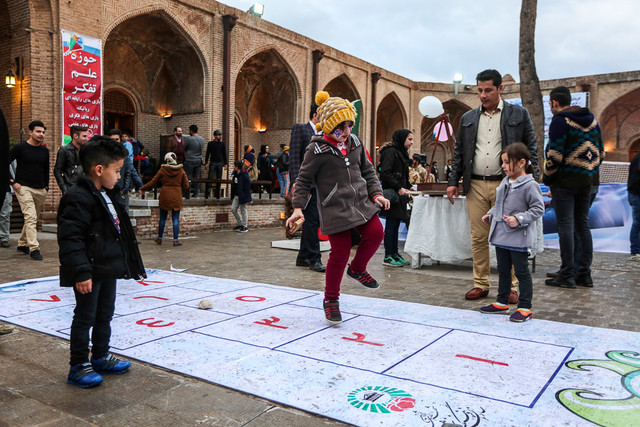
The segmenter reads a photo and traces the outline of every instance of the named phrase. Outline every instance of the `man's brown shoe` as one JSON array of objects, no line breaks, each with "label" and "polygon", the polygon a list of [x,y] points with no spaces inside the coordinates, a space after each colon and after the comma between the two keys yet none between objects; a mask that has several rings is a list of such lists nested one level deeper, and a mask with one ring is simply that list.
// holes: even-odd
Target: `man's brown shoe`
[{"label": "man's brown shoe", "polygon": [[519,297],[517,292],[512,290],[510,293],[509,298],[509,304],[517,304],[519,301]]},{"label": "man's brown shoe", "polygon": [[489,290],[476,287],[475,287],[466,293],[465,298],[468,300],[476,300],[487,296],[489,292]]},{"label": "man's brown shoe", "polygon": [[157,237],[152,240],[158,245],[161,245],[162,243],[162,239],[161,239]]}]

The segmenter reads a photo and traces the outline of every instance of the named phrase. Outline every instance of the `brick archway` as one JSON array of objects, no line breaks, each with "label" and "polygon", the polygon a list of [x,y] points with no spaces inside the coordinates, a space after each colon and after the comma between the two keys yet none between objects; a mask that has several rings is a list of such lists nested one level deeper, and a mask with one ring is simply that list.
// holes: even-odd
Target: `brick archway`
[{"label": "brick archway", "polygon": [[351,80],[347,75],[343,73],[333,79],[325,85],[324,90],[328,92],[332,96],[343,98],[352,101],[360,99],[360,96],[355,86]]},{"label": "brick archway", "polygon": [[625,161],[627,156],[627,151],[631,152],[631,145],[637,141],[637,131],[640,124],[640,87],[621,96],[612,102],[604,109],[599,121],[604,137],[605,151],[607,151],[607,160]]},{"label": "brick archway", "polygon": [[175,20],[163,10],[156,10],[132,16],[121,21],[111,29],[104,45],[104,77],[105,85],[112,84],[128,86],[136,93],[140,95],[141,111],[157,115],[202,113],[204,109],[205,67],[202,56],[197,47]]},{"label": "brick archway", "polygon": [[395,92],[391,92],[383,98],[378,107],[376,115],[376,137],[375,146],[378,147],[391,140],[393,132],[398,129],[406,128],[406,114],[401,102]]},{"label": "brick archway", "polygon": [[259,146],[267,144],[272,152],[278,152],[280,144],[285,144],[289,142],[290,130],[295,122],[295,115],[298,98],[297,81],[287,62],[273,49],[269,49],[260,52],[247,59],[240,69],[236,77],[235,88],[235,113],[239,120],[241,135],[237,135],[245,145]]}]

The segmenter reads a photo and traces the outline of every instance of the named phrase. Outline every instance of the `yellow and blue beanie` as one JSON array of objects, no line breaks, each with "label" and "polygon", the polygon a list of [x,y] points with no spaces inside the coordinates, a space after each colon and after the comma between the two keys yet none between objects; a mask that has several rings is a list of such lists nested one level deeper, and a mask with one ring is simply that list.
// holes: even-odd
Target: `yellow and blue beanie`
[{"label": "yellow and blue beanie", "polygon": [[337,97],[330,97],[329,93],[325,91],[319,91],[315,97],[315,101],[318,106],[317,112],[318,120],[316,127],[317,130],[321,130],[326,134],[330,133],[341,123],[345,121],[350,121],[354,122],[357,114],[355,108],[348,100]]}]

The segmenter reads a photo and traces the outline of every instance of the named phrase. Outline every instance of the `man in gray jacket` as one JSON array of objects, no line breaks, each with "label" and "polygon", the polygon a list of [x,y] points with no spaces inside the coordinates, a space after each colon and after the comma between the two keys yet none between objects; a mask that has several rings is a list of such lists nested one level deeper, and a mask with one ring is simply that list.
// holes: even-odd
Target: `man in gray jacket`
[{"label": "man in gray jacket", "polygon": [[[198,134],[198,126],[194,124],[189,126],[189,132],[190,136],[184,139],[184,146],[185,158],[184,169],[189,179],[195,178],[199,179],[200,177],[202,162],[202,157],[205,143],[203,137]],[[199,193],[199,188],[200,183],[192,184],[193,197],[197,197]]]},{"label": "man in gray jacket", "polygon": [[[465,294],[466,299],[472,300],[487,297],[490,286],[490,254],[488,238],[489,229],[481,217],[495,205],[496,189],[503,178],[500,160],[500,153],[505,146],[517,142],[525,143],[531,154],[531,161],[537,178],[538,166],[536,137],[531,119],[527,110],[523,107],[507,103],[500,97],[503,90],[502,77],[498,71],[491,69],[481,72],[476,76],[478,93],[482,105],[464,114],[461,119],[453,155],[453,161],[447,189],[447,196],[453,205],[453,198],[458,196],[458,182],[462,177],[464,193],[467,198],[467,208],[471,227],[474,283],[473,288]],[[514,275],[509,302],[513,304],[518,303],[517,282]]]}]

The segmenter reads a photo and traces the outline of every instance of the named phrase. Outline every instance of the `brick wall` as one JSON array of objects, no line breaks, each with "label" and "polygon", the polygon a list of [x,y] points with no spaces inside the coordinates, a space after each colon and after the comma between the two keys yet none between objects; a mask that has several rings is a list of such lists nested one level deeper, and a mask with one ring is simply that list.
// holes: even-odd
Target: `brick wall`
[{"label": "brick wall", "polygon": [[[197,232],[230,229],[237,225],[234,217],[230,210],[231,200],[214,200],[194,199],[192,200],[185,200],[180,219],[180,236],[186,236]],[[265,199],[261,200],[254,197],[254,201],[248,206],[248,225],[250,229],[256,227],[282,227],[284,223],[280,218],[280,213],[284,211],[284,203],[283,199],[271,200]],[[157,236],[157,231],[159,216],[159,208],[155,207],[151,209],[151,217],[136,217],[136,233],[138,237],[149,238]],[[164,238],[168,240],[172,237],[172,225],[170,214],[165,225]]]}]

